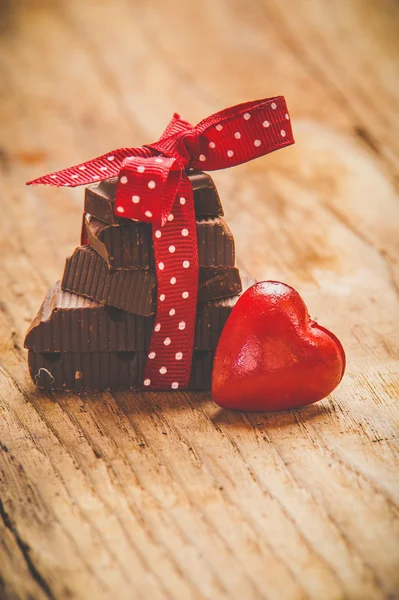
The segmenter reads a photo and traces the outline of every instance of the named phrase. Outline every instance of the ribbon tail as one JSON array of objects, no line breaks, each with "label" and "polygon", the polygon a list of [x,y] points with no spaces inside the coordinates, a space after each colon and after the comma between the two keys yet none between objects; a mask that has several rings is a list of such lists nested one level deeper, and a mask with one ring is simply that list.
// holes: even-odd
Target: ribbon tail
[{"label": "ribbon tail", "polygon": [[154,152],[144,146],[137,148],[122,148],[115,150],[96,158],[80,164],[46,175],[28,182],[27,185],[36,185],[40,184],[60,187],[61,186],[75,187],[118,176],[123,161],[128,157],[135,156],[146,158],[154,155]]},{"label": "ribbon tail", "polygon": [[212,170],[228,168],[253,160],[259,157],[294,143],[290,118],[284,96],[271,98],[244,103],[221,111],[212,115],[199,123],[194,129],[198,139],[198,147],[196,156],[189,165],[196,169]]},{"label": "ribbon tail", "polygon": [[188,387],[190,379],[194,341],[199,272],[196,224],[192,187],[187,176],[183,175],[168,221],[161,229],[153,228],[153,239],[158,285],[157,313],[150,345],[143,383],[145,388],[177,390]]}]

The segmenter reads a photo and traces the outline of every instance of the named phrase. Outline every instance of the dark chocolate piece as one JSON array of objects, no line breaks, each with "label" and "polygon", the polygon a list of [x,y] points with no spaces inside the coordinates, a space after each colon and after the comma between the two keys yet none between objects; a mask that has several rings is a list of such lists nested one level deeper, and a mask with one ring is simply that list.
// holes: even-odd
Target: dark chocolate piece
[{"label": "dark chocolate piece", "polygon": [[[114,178],[103,181],[96,185],[87,187],[85,191],[85,212],[86,212],[107,223],[113,224],[126,222],[126,219],[121,218],[114,215],[114,200],[115,196],[117,179]],[[223,216],[223,211],[217,190],[211,177],[207,173],[192,171],[187,172],[193,188],[195,212],[198,217],[212,217]]]},{"label": "dark chocolate piece", "polygon": [[37,386],[47,390],[61,390],[78,392],[87,390],[96,391],[101,391],[109,389],[118,390],[133,388],[137,390],[142,382],[142,375],[145,366],[146,354],[133,352],[82,352],[36,353],[29,350],[28,357],[30,375]]},{"label": "dark chocolate piece", "polygon": [[[111,271],[105,261],[89,246],[79,246],[67,261],[61,286],[64,290],[93,299],[98,302],[119,308],[138,315],[147,316],[156,314],[157,288],[156,271],[131,269]],[[199,274],[198,303],[202,303],[239,294],[242,290],[240,277],[238,269],[233,267],[200,267]]]},{"label": "dark chocolate piece", "polygon": [[143,317],[109,306],[105,306],[87,298],[62,290],[58,281],[48,292],[44,301],[38,313],[27,332],[25,339],[25,347],[36,352],[77,352],[146,351],[149,346],[152,332],[154,317]]},{"label": "dark chocolate piece", "polygon": [[143,316],[149,316],[155,313],[157,284],[155,271],[149,270],[128,270],[110,271],[106,262],[89,246],[81,246],[76,249],[71,257],[67,258],[61,286],[64,290],[93,299],[99,302]]},{"label": "dark chocolate piece", "polygon": [[124,223],[111,225],[103,222],[89,214],[85,214],[85,224],[87,240],[91,246],[107,263],[111,269],[127,269],[131,268],[142,269],[155,268],[152,239],[152,227],[149,223],[128,221],[125,218]]},{"label": "dark chocolate piece", "polygon": [[[150,224],[134,222],[125,220],[124,224],[107,224],[86,213],[85,224],[88,242],[107,263],[111,269],[141,269],[154,268],[154,257],[152,239],[152,229]],[[235,259],[234,242],[232,234],[224,220],[219,218],[210,219],[197,221],[197,234],[199,261],[200,266],[234,266]]]},{"label": "dark chocolate piece", "polygon": [[197,217],[222,217],[224,214],[219,195],[216,187],[212,178],[209,174],[199,171],[190,170],[187,173],[192,185],[193,191],[195,210]]},{"label": "dark chocolate piece", "polygon": [[235,266],[235,246],[233,236],[227,224],[223,219],[217,217],[215,218],[197,220],[197,237],[199,261],[200,266]]},{"label": "dark chocolate piece", "polygon": [[[58,281],[48,292],[40,309],[26,334],[25,347],[37,353],[58,352],[99,352],[148,351],[155,317],[143,317],[109,306],[105,306],[87,298],[62,290]],[[225,323],[239,296],[233,297],[198,305],[194,344],[194,348],[200,350],[215,349]]]},{"label": "dark chocolate piece", "polygon": [[[138,389],[142,384],[147,355],[143,352],[81,352],[75,353],[69,352],[37,353],[30,350],[28,356],[30,374],[36,385],[46,390],[59,390],[76,392],[133,389]],[[195,351],[193,356],[192,371],[189,389],[196,390],[208,390],[211,386],[213,355],[212,351]]]},{"label": "dark chocolate piece", "polygon": [[239,297],[237,295],[229,298],[225,298],[198,305],[197,310],[195,333],[195,340],[194,347],[197,349],[216,349],[219,339],[225,324],[231,312]]}]

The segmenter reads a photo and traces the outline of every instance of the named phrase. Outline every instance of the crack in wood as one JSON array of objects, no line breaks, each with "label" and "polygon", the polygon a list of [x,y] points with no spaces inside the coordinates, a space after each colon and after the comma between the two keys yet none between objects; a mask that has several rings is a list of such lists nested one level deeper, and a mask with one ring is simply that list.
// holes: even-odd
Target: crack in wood
[{"label": "crack in wood", "polygon": [[36,566],[30,554],[30,546],[23,540],[15,526],[13,525],[0,497],[0,516],[5,526],[13,536],[23,556],[29,571],[32,577],[49,600],[55,600],[55,596],[53,593],[49,584],[42,575]]},{"label": "crack in wood", "polygon": [[366,127],[359,125],[354,127],[355,134],[364,142],[368,145],[370,149],[378,155],[380,156],[380,152],[379,148],[377,144],[374,140],[371,134],[367,129]]}]

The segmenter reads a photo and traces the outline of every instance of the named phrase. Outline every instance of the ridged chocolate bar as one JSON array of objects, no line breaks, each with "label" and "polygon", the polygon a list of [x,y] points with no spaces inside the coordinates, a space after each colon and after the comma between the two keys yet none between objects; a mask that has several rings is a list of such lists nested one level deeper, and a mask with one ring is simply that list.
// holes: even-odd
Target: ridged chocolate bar
[{"label": "ridged chocolate bar", "polygon": [[[156,272],[152,270],[138,270],[132,269],[111,271],[105,261],[89,246],[79,246],[71,257],[67,259],[61,287],[65,290],[90,298],[107,305],[116,307],[141,316],[148,316],[156,314],[157,290]],[[202,267],[199,271],[198,304],[221,298],[234,296],[242,292],[241,281],[238,269],[231,267]]]},{"label": "ridged chocolate bar", "polygon": [[25,339],[25,347],[36,352],[76,352],[147,351],[152,333],[154,317],[144,317],[132,314],[117,308],[104,305],[84,297],[62,290],[58,281],[48,292],[42,305],[27,332]]},{"label": "ridged chocolate bar", "polygon": [[[27,332],[25,339],[25,347],[37,353],[58,352],[75,352],[79,353],[94,352],[148,351],[155,317],[144,317],[132,314],[117,308],[102,305],[90,299],[62,290],[58,281],[48,292],[40,309]],[[225,323],[238,297],[232,297],[199,305],[197,315],[194,345],[194,349],[201,350],[215,349]]]},{"label": "ridged chocolate bar", "polygon": [[[197,310],[194,348],[199,349],[216,349],[219,339],[225,324],[231,312],[239,297],[238,295],[229,298],[225,298],[198,305]],[[244,278],[243,283],[243,289],[246,290],[246,281]]]},{"label": "ridged chocolate bar", "polygon": [[[110,225],[86,213],[85,220],[85,225],[88,242],[107,263],[111,269],[128,269],[137,268],[141,269],[154,268],[154,258],[151,225],[146,223],[129,221],[125,219],[125,223]],[[197,234],[199,261],[200,266],[234,266],[235,260],[234,240],[231,232],[224,220],[219,218],[197,220]]]},{"label": "ridged chocolate bar", "polygon": [[[142,385],[143,377],[147,356],[145,352],[92,352],[72,353],[68,352],[54,353],[37,353],[29,350],[28,357],[30,374],[36,385],[46,390],[58,390],[79,392],[90,391],[137,389]],[[193,390],[208,390],[211,386],[213,355],[212,351],[195,351],[193,357],[191,378],[189,388]]]},{"label": "ridged chocolate bar", "polygon": [[[105,180],[94,186],[87,187],[85,191],[85,212],[90,214],[103,221],[110,224],[127,222],[125,220],[114,215],[114,203],[117,179],[113,179]],[[188,174],[193,188],[193,192],[196,217],[214,217],[223,216],[223,211],[217,190],[212,179],[208,174],[201,172],[189,171]]]}]

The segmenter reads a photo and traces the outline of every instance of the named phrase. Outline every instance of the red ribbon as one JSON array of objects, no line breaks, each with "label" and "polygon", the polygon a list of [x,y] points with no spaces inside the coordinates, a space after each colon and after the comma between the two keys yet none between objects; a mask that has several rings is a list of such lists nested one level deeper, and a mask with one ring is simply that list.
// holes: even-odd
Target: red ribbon
[{"label": "red ribbon", "polygon": [[158,290],[157,315],[152,335],[143,384],[150,389],[175,389],[187,387],[190,377],[193,348],[199,271],[195,213],[192,189],[186,173],[186,169],[211,170],[228,168],[251,160],[294,143],[289,116],[284,98],[280,96],[241,104],[213,114],[194,127],[175,114],[158,142],[142,147],[119,149],[73,167],[47,175],[28,183],[75,187],[118,176],[114,211],[119,217],[152,223]]}]

